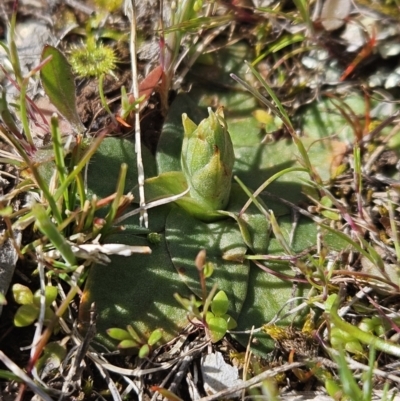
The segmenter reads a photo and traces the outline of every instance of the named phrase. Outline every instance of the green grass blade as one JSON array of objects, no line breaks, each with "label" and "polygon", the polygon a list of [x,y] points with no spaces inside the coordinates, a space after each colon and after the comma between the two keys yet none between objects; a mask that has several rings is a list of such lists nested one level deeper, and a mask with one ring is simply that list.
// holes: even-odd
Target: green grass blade
[{"label": "green grass blade", "polygon": [[60,186],[57,190],[54,195],[54,200],[57,201],[63,194],[70,184],[72,184],[77,176],[85,167],[100,145],[103,140],[108,133],[104,130],[103,133],[98,136],[91,144],[91,145],[86,152],[79,161],[78,164],[70,174],[66,178],[64,182]]},{"label": "green grass blade", "polygon": [[268,50],[257,57],[257,59],[252,62],[251,65],[254,66],[257,64],[267,56],[272,53],[275,53],[283,49],[288,46],[298,42],[304,41],[304,35],[300,34],[297,34],[293,35],[286,35],[281,38],[272,45]]},{"label": "green grass blade", "polygon": [[[51,116],[51,134],[53,145],[54,155],[56,167],[58,173],[58,177],[61,184],[65,182],[66,176],[66,170],[65,161],[61,136],[58,123],[58,119],[56,115]],[[67,189],[63,194],[68,210],[70,205],[69,202],[69,194]]]},{"label": "green grass blade", "polygon": [[[253,201],[253,198],[255,198],[271,184],[271,183],[287,173],[296,172],[307,172],[307,169],[306,169],[302,167],[293,167],[285,169],[284,169],[280,171],[272,176],[267,180],[250,196],[248,197],[250,198],[243,207],[240,213],[244,213],[245,211],[250,205]],[[239,180],[237,180],[240,184]],[[236,176],[235,179],[236,181]]]},{"label": "green grass blade", "polygon": [[76,263],[76,259],[71,247],[47,214],[45,209],[40,204],[36,204],[32,206],[32,211],[36,218],[36,224],[41,232],[46,236],[60,253],[64,259],[70,266],[74,266]]},{"label": "green grass blade", "polygon": [[[391,342],[377,337],[369,332],[366,332],[355,326],[343,320],[339,316],[337,312],[339,302],[338,301],[338,297],[339,296],[335,295],[336,298],[331,307],[327,311],[329,314],[329,318],[332,324],[341,330],[347,333],[369,347],[373,347],[380,351],[381,351],[393,356],[400,357],[400,345]],[[354,399],[363,399],[359,397]]]},{"label": "green grass blade", "polygon": [[336,359],[339,367],[339,373],[344,394],[349,397],[350,400],[356,400],[363,401],[362,392],[358,386],[354,378],[353,373],[350,369],[347,363],[345,357],[343,349],[339,350],[339,354]]},{"label": "green grass blade", "polygon": [[63,219],[59,210],[56,203],[56,199],[52,195],[46,182],[42,177],[36,167],[31,161],[29,157],[18,140],[13,135],[9,135],[6,131],[2,131],[6,137],[9,142],[14,146],[18,153],[30,169],[35,180],[38,186],[43,193],[43,195],[48,202],[54,216],[57,221],[57,223],[61,223]]},{"label": "green grass blade", "polygon": [[117,183],[116,194],[112,204],[109,212],[106,217],[106,222],[101,231],[102,235],[108,233],[114,222],[115,217],[116,217],[121,198],[123,195],[125,184],[127,172],[127,164],[123,163],[120,168],[120,171]]}]

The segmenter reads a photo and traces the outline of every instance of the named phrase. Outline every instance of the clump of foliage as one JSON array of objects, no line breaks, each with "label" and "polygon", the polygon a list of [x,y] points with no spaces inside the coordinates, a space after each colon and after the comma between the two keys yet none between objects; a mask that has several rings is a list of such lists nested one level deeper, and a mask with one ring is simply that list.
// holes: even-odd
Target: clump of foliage
[{"label": "clump of foliage", "polygon": [[139,358],[144,358],[148,357],[153,347],[161,340],[162,336],[162,331],[157,329],[152,332],[147,340],[148,341],[143,341],[135,331],[132,326],[128,325],[126,330],[118,328],[111,328],[107,330],[107,334],[113,339],[119,341],[117,348],[124,349],[137,348]]},{"label": "clump of foliage", "polygon": [[[33,294],[29,287],[19,284],[13,284],[12,290],[16,303],[20,305],[14,317],[14,323],[16,327],[22,327],[27,326],[33,323],[38,319],[40,312],[41,295],[39,289]],[[44,323],[47,324],[55,317],[51,305],[58,295],[58,289],[54,286],[46,286],[44,293],[45,312],[44,317]]]}]

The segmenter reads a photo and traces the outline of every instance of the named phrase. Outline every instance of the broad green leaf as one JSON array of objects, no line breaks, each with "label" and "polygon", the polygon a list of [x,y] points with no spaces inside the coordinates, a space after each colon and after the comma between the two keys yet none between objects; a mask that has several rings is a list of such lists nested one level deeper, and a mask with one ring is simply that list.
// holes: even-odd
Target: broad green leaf
[{"label": "broad green leaf", "polygon": [[[131,192],[138,182],[136,155],[134,142],[127,139],[115,138],[105,138],[92,158],[88,166],[88,181],[89,195],[95,194],[99,198],[104,198],[114,193],[116,182],[120,169],[121,163],[126,163],[128,167],[125,188],[125,193]],[[145,233],[161,231],[165,224],[165,217],[168,210],[168,206],[165,207],[149,210],[149,229],[139,226],[139,215],[133,216],[123,221],[123,225],[132,233]],[[156,169],[154,157],[147,148],[142,146],[142,156],[144,163],[144,167],[145,177],[151,177],[156,175]],[[125,213],[129,212],[138,207],[136,203],[125,211]],[[107,210],[105,207],[104,210],[99,210],[98,215],[104,216]],[[138,193],[135,192],[135,203],[139,199]]]},{"label": "broad green leaf", "polygon": [[[349,247],[349,243],[345,241],[338,235],[336,235],[332,232],[324,230],[318,231],[318,227],[317,224],[308,218],[302,217],[299,221],[294,233],[292,248],[294,252],[300,252],[305,249],[316,244],[318,234],[322,239],[323,245],[335,251],[340,251]],[[288,216],[284,216],[279,219],[279,225],[287,241],[289,241],[291,232],[293,228],[292,219]],[[268,253],[279,253],[281,250],[279,246],[272,240],[268,249]]]},{"label": "broad green leaf", "polygon": [[[186,180],[182,172],[174,171],[163,173],[158,176],[147,179],[144,184],[145,188],[145,195],[148,202],[154,201],[160,199],[167,198],[173,195],[178,195],[186,191],[188,187]],[[205,221],[212,221],[223,217],[216,211],[207,212],[202,205],[188,195],[186,195],[176,201],[179,206],[183,208],[192,215],[200,218]],[[134,193],[135,194],[138,192],[136,187]]]},{"label": "broad green leaf", "polygon": [[[354,130],[351,125],[340,112],[335,103],[343,107],[338,101],[333,102],[329,97],[310,105],[301,116],[302,120],[302,125],[305,137],[316,138],[314,139],[322,138],[334,135],[336,139],[339,138],[339,140],[353,142],[355,138]],[[362,125],[365,114],[365,97],[361,94],[355,93],[346,97],[344,102],[359,119]],[[335,141],[325,141],[325,146],[328,146]]]},{"label": "broad green leaf", "polygon": [[44,65],[40,72],[41,81],[44,89],[50,100],[61,114],[63,115],[74,128],[77,133],[83,133],[85,129],[78,115],[76,107],[76,99],[74,77],[71,70],[71,67],[63,54],[56,48],[47,44],[42,51],[41,59],[42,61],[51,55],[52,59],[48,63]]},{"label": "broad green leaf", "polygon": [[[229,202],[226,214],[235,219],[241,232],[244,241],[249,249],[255,253],[261,253],[266,252],[269,243],[270,233],[270,224],[265,215],[253,204],[244,212],[241,211],[243,207],[249,199],[243,190],[238,184],[234,183],[232,186],[230,203]],[[260,200],[259,201],[266,211],[269,208]]]},{"label": "broad green leaf", "polygon": [[[253,264],[251,264],[248,290],[246,300],[242,308],[242,312],[237,320],[237,331],[251,330],[253,326],[257,328],[270,321],[288,300],[294,296],[306,295],[299,290],[293,295],[293,286],[291,282],[285,281],[273,275],[262,270]],[[258,341],[258,345],[254,345],[254,349],[260,352],[267,352],[274,348],[274,342],[264,333],[258,333],[254,336]],[[287,265],[282,267],[276,263],[275,266],[268,266],[271,268],[275,268],[279,273],[292,274],[291,270]],[[237,334],[233,336],[244,346],[248,343],[249,335]],[[292,323],[289,319],[281,324]]]},{"label": "broad green leaf", "polygon": [[164,123],[161,135],[158,143],[156,157],[159,174],[171,171],[181,171],[181,151],[184,132],[182,122],[182,114],[186,112],[191,120],[198,124],[203,118],[207,117],[207,113],[199,109],[197,105],[189,95],[178,95],[169,108],[168,115]]},{"label": "broad green leaf", "polygon": [[[247,96],[247,103],[240,102],[238,94],[243,94],[242,88],[228,75],[232,73],[243,76],[251,76],[248,72],[248,68],[243,60],[250,60],[254,58],[254,53],[252,48],[247,45],[243,40],[225,47],[217,52],[208,53],[213,57],[213,62],[206,65],[198,63],[193,66],[191,71],[198,76],[203,77],[202,83],[193,87],[191,92],[196,91],[202,92],[207,99],[208,105],[216,100],[230,110],[236,103],[236,109],[241,104],[242,109],[245,113],[256,104],[255,98],[251,99]],[[218,98],[214,97],[212,92],[217,88],[221,88],[222,86],[231,88],[235,87],[241,90],[220,90]],[[204,107],[204,104],[199,105]],[[229,104],[225,102],[228,100]]]},{"label": "broad green leaf", "polygon": [[[293,297],[300,296],[306,296],[308,289],[302,285],[297,286],[297,291],[293,293],[293,285],[291,281],[284,280],[275,275],[264,271],[252,263],[250,269],[248,292],[242,311],[238,319],[238,326],[235,330],[250,330],[252,326],[259,327],[268,322],[277,314],[285,303]],[[303,218],[298,222],[291,246],[291,248],[295,254],[311,246],[315,245],[318,233],[317,225],[309,219]],[[331,233],[324,233],[323,237],[322,235],[324,246],[334,250],[342,250],[349,246],[347,243],[338,237]],[[266,267],[280,275],[282,274],[294,277],[295,273],[287,262],[262,262]],[[260,352],[267,352],[273,348],[273,341],[266,335],[258,332],[255,336],[260,343],[253,348]],[[281,231],[288,243],[291,231],[293,227],[290,215],[279,218],[279,224]],[[270,240],[267,254],[276,256],[285,254],[278,241],[274,238]],[[248,335],[239,335],[235,334],[234,337],[245,346],[248,340]],[[291,324],[294,322],[290,318],[280,322],[280,324]],[[300,301],[296,301],[293,305],[297,305]]]},{"label": "broad green leaf", "polygon": [[[197,253],[202,249],[206,250],[206,261],[214,263],[214,271],[212,276],[206,281],[208,292],[216,282],[219,290],[225,291],[229,301],[229,310],[235,317],[239,313],[246,296],[249,267],[247,262],[241,262],[246,251],[246,247],[243,241],[239,228],[234,220],[228,219],[212,223],[204,223],[192,217],[180,208],[174,208],[168,216],[165,233],[170,257],[180,277],[198,297],[202,297],[199,273],[194,263]],[[223,259],[226,254],[230,256],[230,260]],[[235,254],[236,260],[233,260]]]},{"label": "broad green leaf", "polygon": [[[134,142],[128,139],[114,138],[109,137],[103,140],[94,156],[92,158],[88,166],[88,186],[91,191],[101,198],[108,196],[115,191],[116,180],[119,173],[121,164],[125,162],[128,166],[128,170],[126,180],[126,192],[131,191],[137,184],[137,168],[135,146]],[[144,169],[146,177],[151,177],[156,175],[156,170],[154,158],[148,149],[142,146],[142,157],[144,161]]]},{"label": "broad green leaf", "polygon": [[98,333],[97,340],[112,348],[116,345],[106,333],[107,329],[114,327],[126,327],[130,324],[141,339],[147,339],[156,328],[163,328],[163,341],[168,341],[178,334],[187,324],[186,310],[175,300],[173,294],[177,293],[187,298],[191,295],[187,288],[182,282],[170,259],[164,238],[156,245],[150,245],[146,239],[125,232],[120,235],[114,235],[111,241],[132,245],[149,245],[152,249],[152,255],[141,255],[135,254],[129,257],[111,256],[112,261],[110,265],[95,265],[90,271],[85,287],[83,300],[80,306],[80,320],[84,323],[89,321],[90,305],[95,302],[98,312],[96,323]]}]

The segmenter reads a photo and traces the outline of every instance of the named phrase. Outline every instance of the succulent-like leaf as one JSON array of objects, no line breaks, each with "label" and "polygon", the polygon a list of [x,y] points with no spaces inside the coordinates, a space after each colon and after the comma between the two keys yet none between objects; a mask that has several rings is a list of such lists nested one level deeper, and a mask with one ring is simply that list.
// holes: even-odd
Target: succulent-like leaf
[{"label": "succulent-like leaf", "polygon": [[38,318],[39,312],[39,308],[38,308],[32,304],[24,304],[26,305],[21,305],[18,309],[14,317],[14,325],[17,327],[23,327],[27,326],[31,324]]},{"label": "succulent-like leaf", "polygon": [[131,338],[138,343],[142,343],[142,341],[140,337],[131,325],[127,325],[127,329]]},{"label": "succulent-like leaf", "polygon": [[32,304],[33,302],[33,296],[32,292],[28,287],[18,283],[13,285],[12,290],[15,301],[19,304],[22,305]]},{"label": "succulent-like leaf", "polygon": [[147,342],[151,347],[161,340],[162,336],[162,331],[158,329],[155,329],[151,334]]},{"label": "succulent-like leaf", "polygon": [[150,346],[148,344],[143,344],[139,350],[138,354],[139,358],[145,358],[149,355],[150,351]]},{"label": "succulent-like leaf", "polygon": [[138,347],[138,343],[135,341],[131,339],[124,339],[126,340],[122,340],[118,345],[118,348],[121,349],[135,348]]},{"label": "succulent-like leaf", "polygon": [[123,329],[117,328],[111,328],[107,330],[107,334],[112,338],[120,341],[128,339],[132,339],[128,331]]},{"label": "succulent-like leaf", "polygon": [[[57,298],[58,292],[58,288],[54,286],[49,285],[45,287],[45,305],[47,306],[51,305],[56,298]],[[38,306],[40,305],[40,290],[37,290],[33,296],[33,303]]]}]

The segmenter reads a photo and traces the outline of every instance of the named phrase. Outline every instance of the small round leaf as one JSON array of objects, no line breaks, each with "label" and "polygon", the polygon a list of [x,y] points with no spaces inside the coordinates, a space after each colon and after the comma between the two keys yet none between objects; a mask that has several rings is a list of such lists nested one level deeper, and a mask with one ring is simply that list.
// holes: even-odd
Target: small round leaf
[{"label": "small round leaf", "polygon": [[214,296],[214,297],[211,303],[211,309],[215,316],[222,316],[226,314],[228,310],[229,306],[229,301],[227,296],[225,292],[221,290]]},{"label": "small round leaf", "polygon": [[215,343],[222,339],[226,333],[228,328],[228,324],[226,320],[224,318],[220,317],[212,317],[214,318],[209,319],[208,324],[211,340],[214,344]]},{"label": "small round leaf", "polygon": [[232,330],[236,328],[237,327],[237,323],[235,319],[229,315],[224,315],[223,318],[227,321],[228,329],[228,330]]},{"label": "small round leaf", "polygon": [[[48,306],[52,304],[52,303],[56,298],[58,294],[58,290],[57,287],[53,286],[46,286],[45,289],[45,302],[46,306]],[[33,298],[33,303],[38,306],[40,305],[40,290],[39,290],[34,293]]]}]

